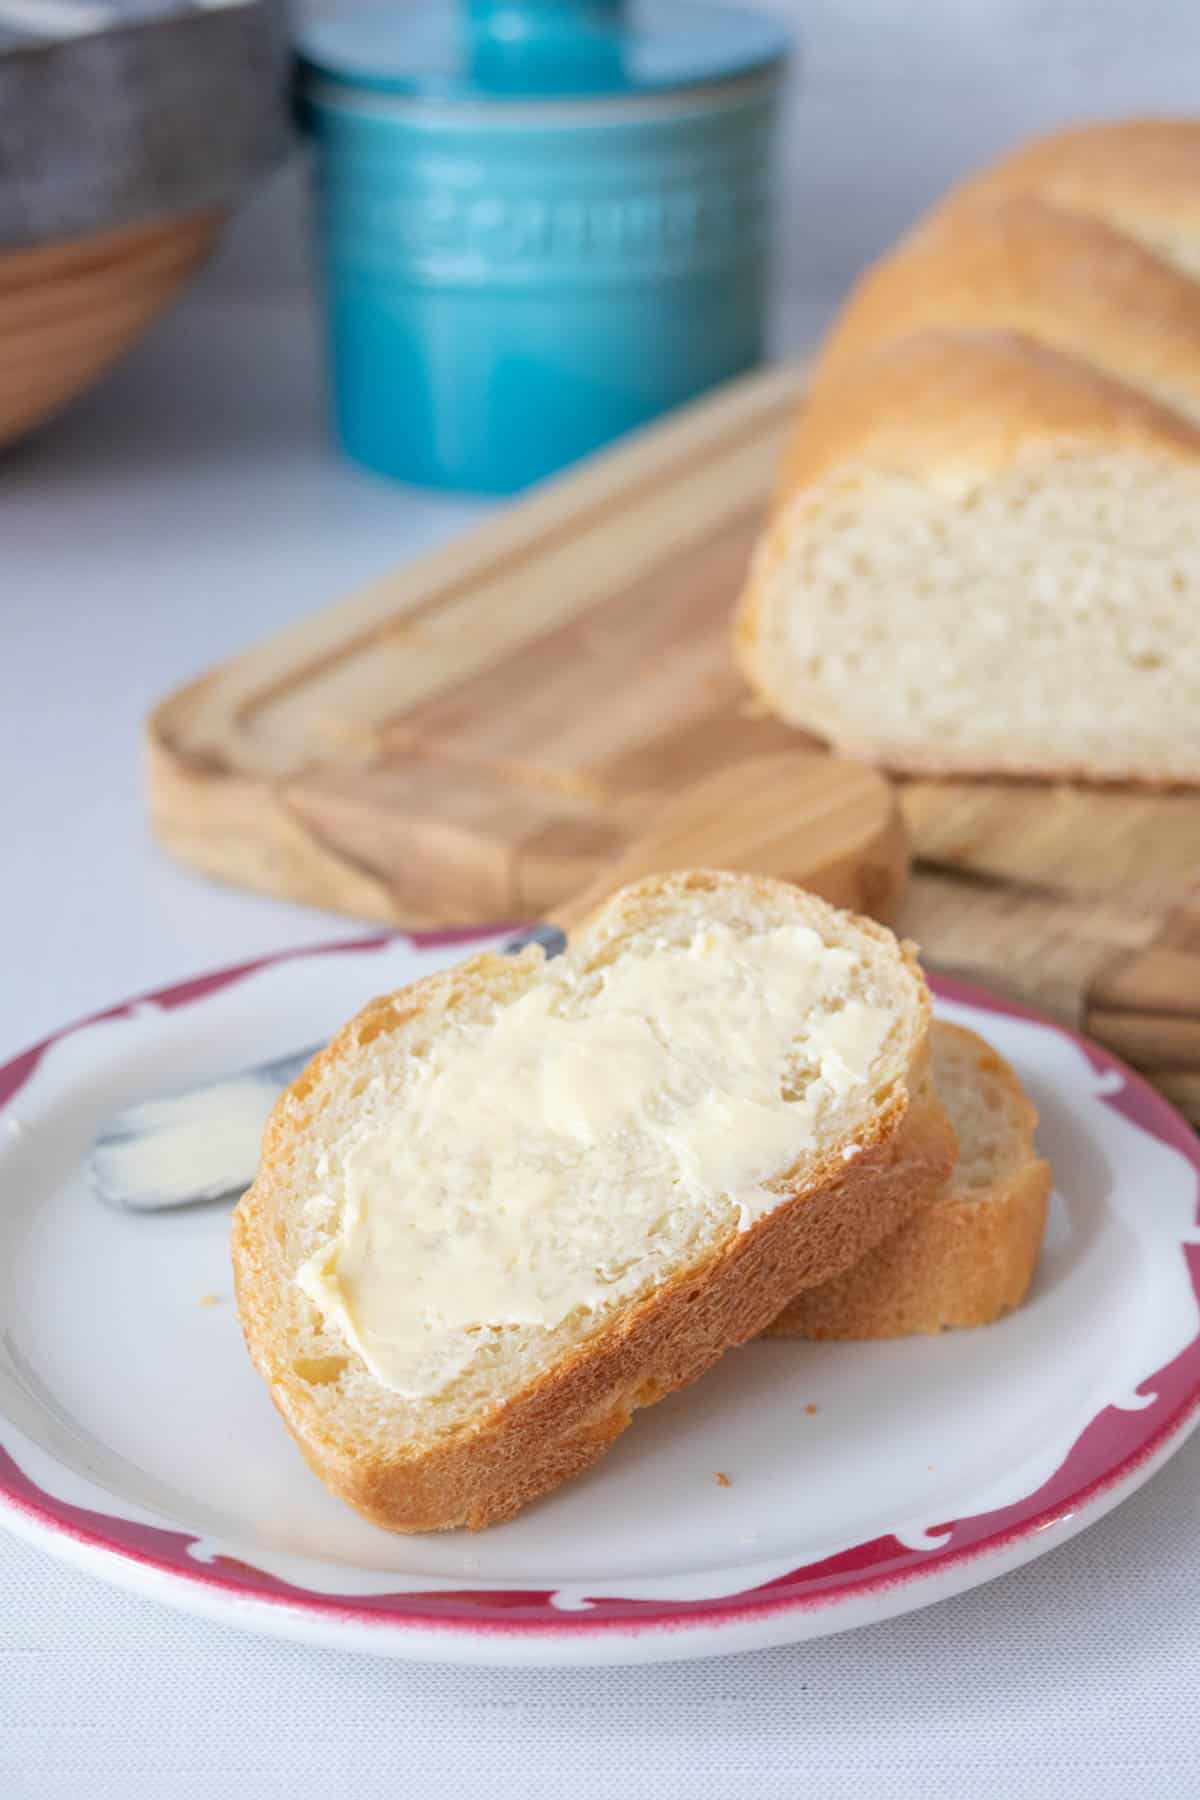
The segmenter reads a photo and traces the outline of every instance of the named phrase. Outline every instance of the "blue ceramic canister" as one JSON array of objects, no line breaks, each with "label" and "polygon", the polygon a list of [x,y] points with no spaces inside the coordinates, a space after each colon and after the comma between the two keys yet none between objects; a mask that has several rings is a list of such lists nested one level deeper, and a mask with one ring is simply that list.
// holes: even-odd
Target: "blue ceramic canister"
[{"label": "blue ceramic canister", "polygon": [[371,468],[409,482],[498,493],[516,490],[761,359],[764,329],[769,141],[787,43],[776,26],[747,13],[695,3],[624,7],[619,0],[474,0],[451,13],[395,2],[316,23],[300,40],[300,114],[315,147],[316,214],[337,431],[345,450]]}]

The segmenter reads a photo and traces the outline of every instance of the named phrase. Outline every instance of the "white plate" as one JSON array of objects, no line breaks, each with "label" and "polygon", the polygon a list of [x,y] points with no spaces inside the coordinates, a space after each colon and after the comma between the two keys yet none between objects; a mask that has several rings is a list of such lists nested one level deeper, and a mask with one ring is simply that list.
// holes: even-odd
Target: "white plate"
[{"label": "white plate", "polygon": [[391,1537],[362,1522],[323,1490],[293,1448],[243,1350],[231,1294],[223,1209],[142,1218],[107,1211],[89,1194],[80,1161],[99,1120],[122,1103],[280,1053],[326,1034],[369,996],[457,958],[461,939],[374,939],[226,971],[123,1006],[67,1030],[0,1070],[0,1518],[47,1549],[136,1590],[222,1620],[326,1644],[439,1660],[561,1664],[695,1657],[798,1639],[882,1619],[983,1582],[1066,1540],[1143,1482],[1191,1430],[1200,1402],[1200,1244],[1196,1138],[1165,1103],[1106,1054],[1007,1004],[941,981],[939,1012],[980,1028],[1015,1065],[1042,1112],[1040,1143],[1057,1177],[1045,1253],[1029,1303],[987,1330],[874,1345],[752,1344],[730,1355],[698,1385],[643,1414],[594,1471],[488,1533]]}]

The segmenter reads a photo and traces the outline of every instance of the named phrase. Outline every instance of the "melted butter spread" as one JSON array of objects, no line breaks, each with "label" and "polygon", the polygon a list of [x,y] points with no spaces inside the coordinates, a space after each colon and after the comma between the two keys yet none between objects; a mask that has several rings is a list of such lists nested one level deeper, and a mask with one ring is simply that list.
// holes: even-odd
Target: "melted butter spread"
[{"label": "melted butter spread", "polygon": [[771,1183],[814,1148],[819,1123],[838,1103],[866,1095],[866,1081],[892,1025],[892,1013],[842,996],[857,958],[797,924],[743,936],[716,924],[684,943],[658,943],[586,975],[566,955],[549,963],[531,988],[488,1020],[433,1037],[424,1055],[412,1057],[399,1098],[382,1101],[343,1155],[340,1211],[333,1241],[298,1271],[298,1283],[386,1386],[414,1399],[435,1396],[468,1370],[492,1333],[507,1326],[553,1329],[573,1314],[592,1314],[651,1286],[715,1236],[714,1220],[745,1229],[779,1201]]}]

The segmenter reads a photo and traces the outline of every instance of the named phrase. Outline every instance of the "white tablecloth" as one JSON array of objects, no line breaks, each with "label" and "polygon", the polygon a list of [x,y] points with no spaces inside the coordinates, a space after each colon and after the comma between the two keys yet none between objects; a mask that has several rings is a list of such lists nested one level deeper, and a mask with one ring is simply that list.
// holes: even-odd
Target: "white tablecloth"
[{"label": "white tablecloth", "polygon": [[904,1619],[789,1649],[651,1668],[513,1672],[418,1666],[259,1640],[121,1595],[0,1534],[0,1792],[6,1800],[204,1800],[236,1793],[250,1800],[465,1800],[794,1800],[1167,1800],[1200,1795],[1197,1678],[1200,1666],[1200,1437],[1194,1437],[1146,1489],[1081,1537],[1016,1574]]},{"label": "white tablecloth", "polygon": [[[504,1800],[772,1800],[776,1796],[1110,1800],[1200,1796],[1200,1437],[1141,1494],[1084,1536],[1019,1574],[906,1620],[793,1649],[660,1669],[506,1673],[416,1667],[258,1640],[134,1600],[0,1533],[0,1800],[339,1800],[339,1796]],[[337,464],[320,446],[307,321],[264,302],[214,305],[200,300],[188,306],[103,392],[46,439],[7,460],[0,481],[0,760],[5,874],[0,889],[0,1059],[67,1019],[148,986],[338,929],[320,915],[206,885],[154,853],[141,820],[137,731],[144,708],[166,688],[462,524],[472,509],[404,494]]]}]

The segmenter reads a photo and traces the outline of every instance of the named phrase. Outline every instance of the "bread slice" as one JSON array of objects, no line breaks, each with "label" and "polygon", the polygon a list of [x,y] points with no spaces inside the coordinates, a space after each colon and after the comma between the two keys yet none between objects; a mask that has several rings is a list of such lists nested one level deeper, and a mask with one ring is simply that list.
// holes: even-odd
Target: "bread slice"
[{"label": "bread slice", "polygon": [[988,1324],[1021,1303],[1033,1278],[1043,1237],[1051,1180],[1048,1165],[1037,1156],[1032,1139],[1038,1116],[1010,1066],[973,1031],[937,1020],[931,1030],[931,1063],[935,1087],[959,1139],[959,1159],[939,1198],[842,1275],[799,1294],[774,1321],[770,1334],[825,1339],[872,1339]]},{"label": "bread slice", "polygon": [[928,993],[911,951],[884,929],[776,881],[695,870],[640,882],[612,896],[559,957],[482,955],[367,1006],[281,1097],[267,1129],[258,1177],[233,1218],[233,1258],[239,1308],[249,1350],[306,1459],[329,1487],[376,1524],[403,1532],[491,1524],[591,1464],[628,1424],[632,1411],[693,1380],[727,1348],[759,1333],[798,1289],[838,1275],[908,1218],[953,1166],[954,1138],[927,1079]]},{"label": "bread slice", "polygon": [[1200,781],[1200,637],[1194,625],[1200,583],[1200,429],[1131,388],[1017,334],[926,332],[846,362],[818,384],[785,460],[774,516],[755,556],[736,622],[736,652],[748,678],[774,711],[852,754],[911,771],[1032,774],[1166,782]]}]

